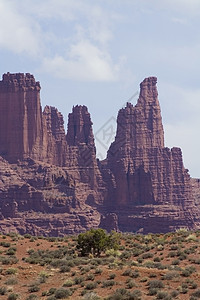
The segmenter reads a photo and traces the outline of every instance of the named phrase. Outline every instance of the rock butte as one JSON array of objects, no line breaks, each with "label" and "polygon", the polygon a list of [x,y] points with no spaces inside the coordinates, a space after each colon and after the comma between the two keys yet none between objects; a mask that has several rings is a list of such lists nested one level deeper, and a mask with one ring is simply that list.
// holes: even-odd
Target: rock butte
[{"label": "rock butte", "polygon": [[200,229],[199,198],[200,188],[199,181],[191,178],[183,165],[181,149],[177,148],[168,149],[164,145],[164,134],[156,84],[158,79],[154,77],[147,78],[140,84],[140,94],[136,107],[129,103],[118,114],[116,136],[108,151],[106,160],[101,161],[97,160],[91,118],[86,106],[75,106],[69,115],[67,133],[65,133],[63,116],[55,107],[46,106],[42,112],[40,101],[40,83],[35,81],[34,76],[28,73],[11,74],[7,72],[0,83],[0,231],[5,232],[13,232],[58,236],[80,232],[92,228],[102,227],[108,230],[116,230],[132,232],[168,232],[184,227],[191,229]]}]

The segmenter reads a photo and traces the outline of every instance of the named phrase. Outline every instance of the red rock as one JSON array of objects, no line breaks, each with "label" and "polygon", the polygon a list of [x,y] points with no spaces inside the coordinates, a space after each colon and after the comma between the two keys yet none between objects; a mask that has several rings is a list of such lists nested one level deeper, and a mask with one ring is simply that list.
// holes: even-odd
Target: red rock
[{"label": "red rock", "polygon": [[[183,227],[194,229],[200,228],[199,205],[199,182],[194,180],[191,186],[191,178],[183,165],[181,149],[177,148],[164,148],[164,135],[155,77],[146,78],[141,84],[140,96],[135,107],[130,103],[124,108],[119,111],[116,137],[108,152],[107,159],[97,163],[92,124],[89,112],[85,106],[75,106],[69,115],[67,135],[65,134],[63,116],[55,107],[46,106],[42,114],[40,102],[40,85],[31,74],[9,74],[4,74],[3,79],[0,83],[0,228],[1,232],[15,231],[22,233],[49,235],[62,235],[70,233],[75,233],[100,226],[108,230],[115,230],[139,232],[167,232]],[[195,192],[195,200],[192,192],[192,188]]]},{"label": "red rock", "polygon": [[78,106],[73,107],[72,113],[69,114],[68,121],[67,144],[71,146],[78,146],[83,143],[89,146],[94,147],[94,138],[92,128],[92,124],[91,120],[90,115],[86,106],[80,106],[76,105]]},{"label": "red rock", "polygon": [[8,73],[3,75],[3,79],[0,83],[0,103],[1,107],[0,114],[0,154],[10,161],[14,161],[30,156],[37,158],[40,158],[42,152],[43,140],[42,134],[43,130],[42,117],[42,113],[40,103],[40,86],[39,82],[36,82],[33,76],[28,73],[24,75],[23,73],[13,74]]}]

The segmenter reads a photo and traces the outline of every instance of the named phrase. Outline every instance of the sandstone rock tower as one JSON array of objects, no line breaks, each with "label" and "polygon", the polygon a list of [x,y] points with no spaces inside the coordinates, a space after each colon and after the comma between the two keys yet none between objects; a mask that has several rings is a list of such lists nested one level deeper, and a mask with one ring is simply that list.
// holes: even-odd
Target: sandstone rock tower
[{"label": "sandstone rock tower", "polygon": [[28,73],[24,75],[23,73],[13,74],[8,73],[3,75],[3,79],[0,83],[0,101],[1,105],[0,116],[0,155],[4,156],[7,160],[12,161],[31,155],[38,158],[42,152],[43,140],[43,134],[42,113],[40,103],[40,86],[39,82],[36,82],[33,76]]},{"label": "sandstone rock tower", "polygon": [[107,168],[111,171],[109,189],[108,197],[109,205],[117,205],[121,206],[128,205],[137,205],[167,203],[184,205],[186,200],[190,198],[188,185],[190,178],[183,165],[181,149],[177,148],[170,149],[164,147],[164,135],[156,85],[157,81],[156,77],[151,77],[144,80],[140,86],[141,89],[138,101],[135,107],[129,102],[127,106],[119,111],[117,122],[117,132],[115,140],[112,144],[108,152],[107,161]]},{"label": "sandstone rock tower", "polygon": [[139,99],[135,106],[129,103],[119,111],[117,122],[117,131],[115,140],[111,145],[105,161],[97,161],[91,117],[86,106],[75,105],[69,115],[67,134],[65,134],[63,115],[54,107],[46,106],[42,112],[40,101],[40,84],[28,73],[11,74],[7,72],[0,83],[0,230],[4,232],[15,231],[22,233],[60,235],[74,233],[101,226],[108,230],[130,231],[135,232],[141,229],[144,233],[151,232],[167,232],[183,227],[194,229],[200,228],[200,214],[193,197],[190,177],[183,165],[181,149],[177,148],[168,149],[164,145],[164,135],[156,85],[157,77],[148,77],[141,83]]},{"label": "sandstone rock tower", "polygon": [[[74,169],[75,171],[78,167],[80,177],[80,181],[84,182],[89,184],[90,188],[98,190],[99,186],[103,186],[101,174],[97,165],[96,154],[96,149],[94,141],[94,137],[93,133],[91,117],[86,106],[76,105],[72,110],[68,117],[68,128],[66,137],[68,148],[68,156],[66,160],[66,166]],[[99,202],[100,200],[103,197],[99,197]]]},{"label": "sandstone rock tower", "polygon": [[[148,77],[140,85],[141,90],[138,101],[135,107],[130,103],[127,103],[126,107],[120,110],[117,119],[117,132],[115,140],[111,145],[108,151],[107,158],[102,164],[101,168],[104,180],[107,184],[107,196],[104,202],[110,212],[117,212],[121,229],[126,230],[131,227],[137,229],[141,227],[151,229],[162,222],[163,229],[165,223],[168,223],[166,231],[171,229],[168,227],[177,225],[177,220],[170,221],[170,210],[172,215],[176,215],[179,223],[183,222],[183,215],[192,213],[190,217],[185,217],[185,221],[191,219],[198,214],[195,210],[188,171],[184,168],[183,163],[181,149],[177,148],[168,149],[164,147],[164,135],[156,85],[158,79],[154,77]],[[149,217],[149,212],[151,215],[151,219]],[[151,224],[147,223],[151,221]]]}]

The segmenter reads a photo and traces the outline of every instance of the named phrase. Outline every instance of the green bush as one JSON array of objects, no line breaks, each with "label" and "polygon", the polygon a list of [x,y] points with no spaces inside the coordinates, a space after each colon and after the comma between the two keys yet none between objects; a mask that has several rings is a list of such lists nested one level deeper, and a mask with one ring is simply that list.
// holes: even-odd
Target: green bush
[{"label": "green bush", "polygon": [[92,229],[84,233],[82,233],[78,235],[77,244],[77,248],[82,256],[86,256],[90,254],[94,256],[100,256],[101,252],[105,252],[108,249],[112,249],[117,250],[119,246],[119,240],[120,236],[119,234],[115,232],[110,232],[112,233],[108,234],[103,229],[99,228],[100,229]]}]

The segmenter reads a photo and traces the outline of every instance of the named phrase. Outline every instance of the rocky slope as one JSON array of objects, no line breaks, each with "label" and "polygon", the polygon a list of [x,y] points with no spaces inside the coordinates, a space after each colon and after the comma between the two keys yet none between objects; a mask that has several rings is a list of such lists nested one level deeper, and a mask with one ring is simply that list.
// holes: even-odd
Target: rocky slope
[{"label": "rocky slope", "polygon": [[192,182],[187,170],[183,167],[182,154],[179,148],[164,148],[164,135],[155,77],[146,78],[141,84],[140,96],[135,108],[131,103],[127,103],[126,107],[119,111],[117,122],[117,132],[115,140],[112,144],[104,161],[97,162],[92,124],[89,112],[85,106],[75,106],[69,115],[67,132],[65,135],[63,116],[55,107],[46,106],[42,112],[40,101],[40,85],[31,74],[14,74],[6,73],[0,83],[0,227],[1,231],[16,231],[22,233],[28,232],[32,234],[59,235],[83,231],[92,227],[100,226],[109,230],[135,231],[146,232],[165,232],[174,230],[181,227],[196,229],[200,227],[199,206],[192,192]]}]

